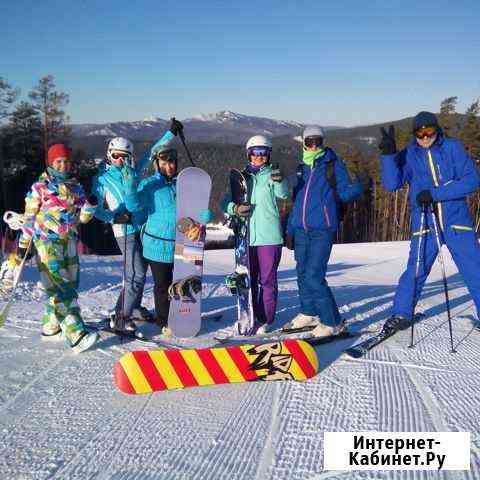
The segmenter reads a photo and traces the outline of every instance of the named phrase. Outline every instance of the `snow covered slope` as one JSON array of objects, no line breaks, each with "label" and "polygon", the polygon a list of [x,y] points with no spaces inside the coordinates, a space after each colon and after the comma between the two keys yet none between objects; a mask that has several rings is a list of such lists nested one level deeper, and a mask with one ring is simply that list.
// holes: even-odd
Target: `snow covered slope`
[{"label": "snow covered slope", "polygon": [[[63,343],[40,342],[39,321],[42,309],[41,291],[35,286],[39,276],[30,266],[7,323],[0,333],[0,479],[298,479],[375,479],[480,478],[480,332],[473,327],[475,313],[470,298],[451,260],[447,256],[457,354],[450,353],[442,284],[438,266],[430,276],[419,306],[428,317],[416,327],[416,347],[408,350],[409,332],[402,332],[371,352],[365,360],[349,361],[340,358],[341,350],[356,342],[352,339],[317,347],[322,369],[314,379],[304,383],[276,382],[225,385],[131,397],[116,391],[112,381],[112,364],[126,351],[148,347],[144,342],[121,342],[105,333],[97,349],[75,357]],[[472,431],[472,470],[468,472],[323,472],[323,431]],[[396,283],[406,260],[408,242],[335,246],[328,277],[344,317],[356,328],[382,323],[388,313]],[[212,346],[214,333],[235,321],[234,300],[223,285],[224,275],[232,270],[233,251],[207,251],[203,312],[223,312],[221,321],[206,320],[199,338],[171,341],[174,345]],[[85,256],[82,260],[81,304],[86,321],[94,321],[110,310],[121,286],[120,257]],[[280,295],[276,325],[280,326],[299,311],[293,255],[284,249],[280,275]],[[146,289],[145,304],[153,309],[151,278]]]}]

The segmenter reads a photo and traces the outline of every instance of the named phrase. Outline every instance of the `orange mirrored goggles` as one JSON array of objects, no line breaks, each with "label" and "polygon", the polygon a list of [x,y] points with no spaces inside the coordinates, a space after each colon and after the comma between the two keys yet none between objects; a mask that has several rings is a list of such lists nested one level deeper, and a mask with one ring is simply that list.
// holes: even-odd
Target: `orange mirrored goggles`
[{"label": "orange mirrored goggles", "polygon": [[414,135],[419,139],[430,138],[434,137],[437,133],[437,129],[438,128],[429,126],[430,127],[422,127],[418,129],[414,132]]}]

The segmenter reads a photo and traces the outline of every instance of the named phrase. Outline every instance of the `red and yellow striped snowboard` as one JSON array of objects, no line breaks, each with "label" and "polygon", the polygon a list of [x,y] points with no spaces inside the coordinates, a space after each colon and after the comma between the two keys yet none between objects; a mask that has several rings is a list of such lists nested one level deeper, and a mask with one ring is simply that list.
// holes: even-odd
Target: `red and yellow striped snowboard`
[{"label": "red and yellow striped snowboard", "polygon": [[316,375],[318,371],[318,359],[312,346],[304,341],[291,339],[273,343],[199,349],[135,351],[124,354],[114,367],[114,379],[117,386],[122,392],[130,394],[143,394],[159,391],[217,384],[274,380],[306,380]]}]

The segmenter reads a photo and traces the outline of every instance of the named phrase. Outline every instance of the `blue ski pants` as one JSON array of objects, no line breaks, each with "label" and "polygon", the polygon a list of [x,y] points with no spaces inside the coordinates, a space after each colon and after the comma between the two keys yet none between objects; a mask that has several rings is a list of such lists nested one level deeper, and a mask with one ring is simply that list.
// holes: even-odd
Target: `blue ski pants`
[{"label": "blue ski pants", "polygon": [[296,229],[294,233],[294,253],[297,264],[296,269],[301,311],[305,315],[317,316],[324,325],[334,326],[341,323],[341,318],[332,292],[326,280],[327,267],[333,244],[334,232],[327,230],[310,230]]},{"label": "blue ski pants", "polygon": [[[406,270],[401,277],[395,295],[392,314],[400,315],[411,320],[415,308],[426,280],[438,254],[438,249],[433,220],[431,211],[426,216],[426,223],[422,235],[419,231],[414,233],[410,244],[410,251]],[[463,226],[447,225],[444,231],[439,229],[440,245],[446,244],[459,271],[472,297],[477,310],[477,317],[480,311],[480,245],[473,229]],[[419,247],[420,249],[420,258],[418,275],[416,278],[416,266]]]},{"label": "blue ski pants", "polygon": [[[126,255],[125,276],[125,318],[129,318],[132,314],[133,309],[140,307],[142,299],[148,265],[142,254],[142,246],[138,234],[129,234],[129,235],[116,238],[119,247],[123,255]],[[115,310],[117,314],[121,314],[123,307],[123,292],[121,292],[117,300]]]}]

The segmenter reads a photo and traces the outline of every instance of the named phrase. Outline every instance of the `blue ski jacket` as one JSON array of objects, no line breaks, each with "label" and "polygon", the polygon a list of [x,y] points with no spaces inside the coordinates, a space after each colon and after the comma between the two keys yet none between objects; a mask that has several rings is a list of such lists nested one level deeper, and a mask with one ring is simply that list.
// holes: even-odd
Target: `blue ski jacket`
[{"label": "blue ski jacket", "polygon": [[465,150],[462,143],[456,139],[445,138],[441,130],[434,144],[429,149],[420,147],[414,138],[404,150],[392,155],[381,155],[382,181],[384,188],[390,191],[394,191],[403,187],[405,183],[409,183],[409,201],[411,209],[411,227],[413,235],[419,234],[421,209],[416,202],[416,195],[423,190],[430,190],[432,196],[438,207],[440,226],[442,230],[449,229],[456,231],[473,229],[473,224],[466,200],[467,196],[479,188],[480,184],[480,177],[472,159]]},{"label": "blue ski jacket", "polygon": [[[138,175],[134,172],[129,172],[125,175],[125,168],[124,173],[126,180],[126,192],[125,203],[128,210],[135,213],[141,211],[146,217],[146,222],[142,228],[141,235],[143,250],[143,256],[148,260],[165,263],[173,263],[176,231],[176,178],[168,179],[158,172],[151,176],[144,179],[137,185]],[[213,215],[210,209],[200,212],[200,220],[204,225],[212,219]]]},{"label": "blue ski jacket", "polygon": [[[125,202],[126,189],[124,177],[122,173],[122,169],[104,161],[99,164],[97,175],[94,178],[92,186],[92,193],[98,198],[98,206],[95,213],[95,217],[102,221],[112,224],[115,237],[119,237],[131,234],[139,231],[146,219],[145,213],[140,209],[134,213],[132,220],[133,224],[114,224],[113,220],[116,213],[124,213],[127,209]],[[135,171],[138,175],[150,165],[158,148],[169,143],[173,140],[174,135],[168,130],[150,149],[146,151],[139,161],[135,163]]]},{"label": "blue ski jacket", "polygon": [[335,232],[339,224],[335,193],[327,178],[327,163],[334,161],[334,170],[336,181],[336,191],[340,200],[344,202],[349,202],[354,200],[362,194],[363,190],[362,184],[358,181],[352,181],[344,163],[331,148],[326,148],[322,154],[316,158],[312,168],[304,164],[301,166],[301,170],[297,172],[297,183],[293,190],[294,202],[287,226],[287,234],[294,235],[296,229],[301,229],[305,231],[327,229]]}]

